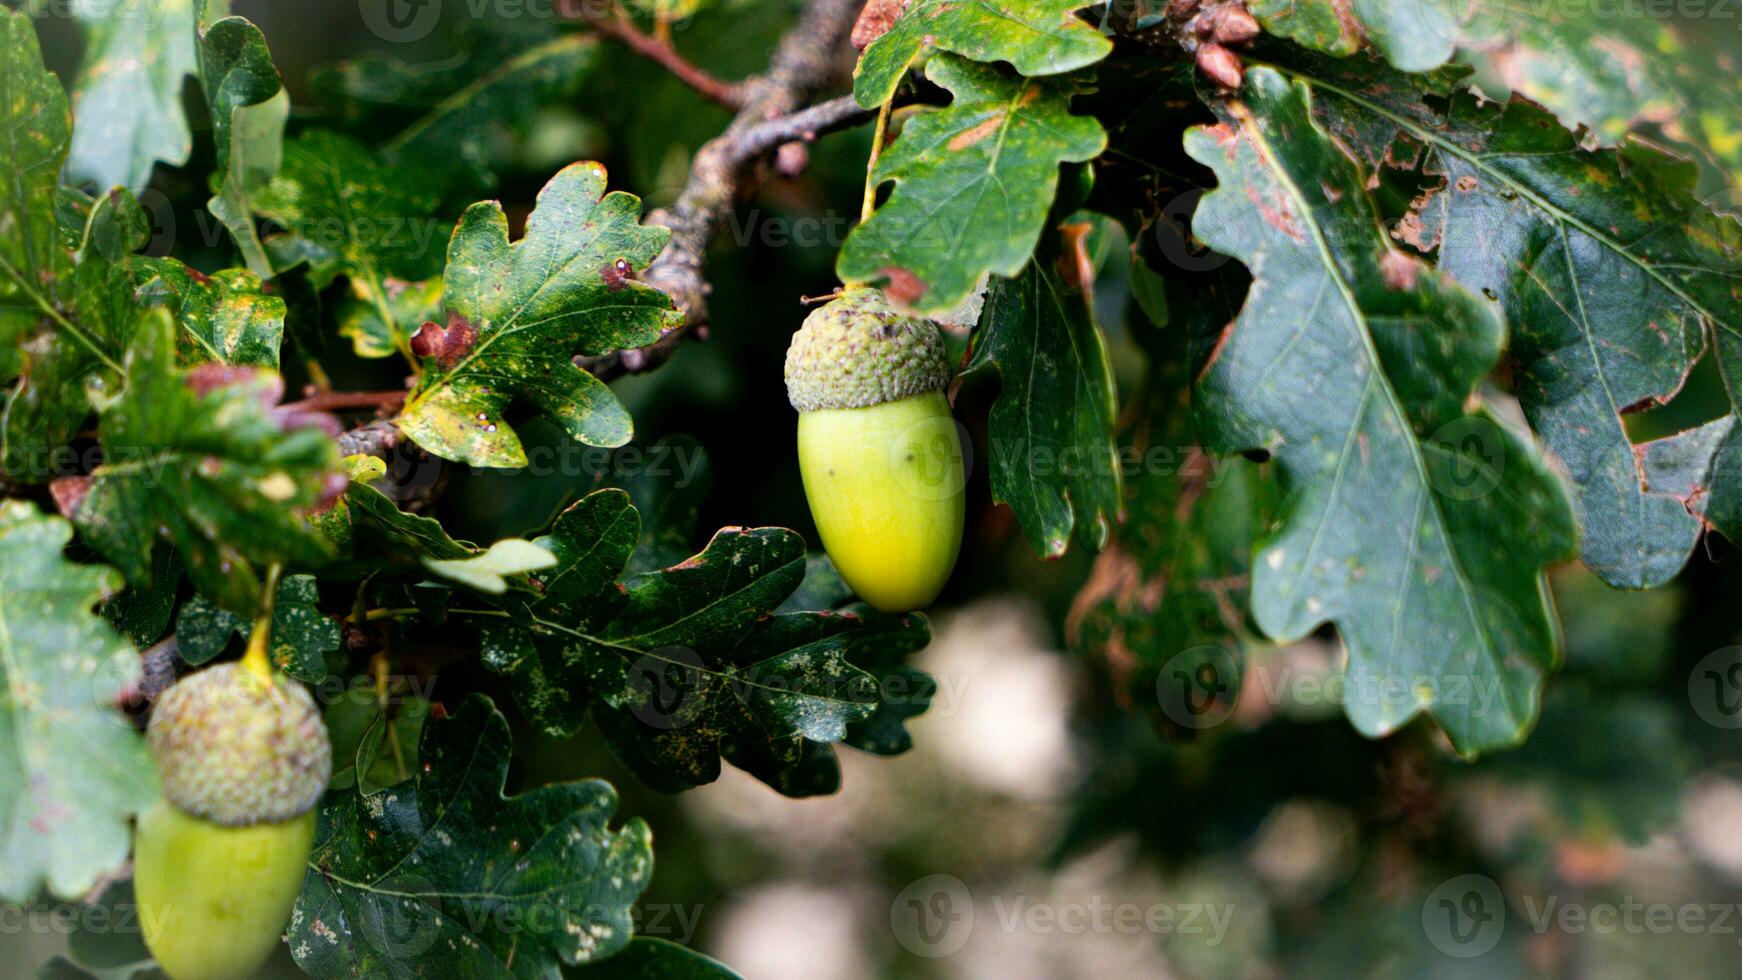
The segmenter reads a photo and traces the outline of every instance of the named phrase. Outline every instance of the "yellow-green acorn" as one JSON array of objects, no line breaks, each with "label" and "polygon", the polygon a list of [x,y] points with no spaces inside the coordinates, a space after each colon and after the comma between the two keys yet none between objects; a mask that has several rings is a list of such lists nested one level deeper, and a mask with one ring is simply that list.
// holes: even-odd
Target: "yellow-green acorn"
[{"label": "yellow-green acorn", "polygon": [[792,340],[784,367],[789,400],[799,413],[798,446],[804,489],[824,546],[843,580],[865,601],[884,612],[904,612],[927,606],[945,586],[959,551],[964,523],[964,473],[960,438],[944,393],[952,373],[942,337],[935,323],[895,311],[878,289],[854,288],[811,313]]},{"label": "yellow-green acorn", "polygon": [[315,808],[331,773],[331,744],[316,704],[303,686],[241,661],[215,666],[184,678],[165,692],[154,707],[147,735],[162,778],[164,798],[140,816],[135,837],[135,886],[145,940],[160,966],[175,980],[227,980],[252,976],[275,951],[304,879],[315,830]]}]

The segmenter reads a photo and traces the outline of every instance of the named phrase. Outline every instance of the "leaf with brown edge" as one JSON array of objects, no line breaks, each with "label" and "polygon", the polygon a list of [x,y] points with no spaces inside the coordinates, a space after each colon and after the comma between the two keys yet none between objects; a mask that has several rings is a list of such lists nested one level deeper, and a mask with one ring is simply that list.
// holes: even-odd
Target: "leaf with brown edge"
[{"label": "leaf with brown edge", "polygon": [[1396,251],[1383,233],[1360,166],[1314,122],[1310,89],[1267,67],[1249,71],[1240,100],[1226,104],[1223,123],[1187,132],[1186,151],[1217,174],[1218,186],[1201,201],[1192,227],[1208,245],[1243,262],[1254,277],[1243,309],[1197,382],[1198,419],[1206,446],[1221,455],[1261,450],[1273,458],[1282,497],[1273,524],[1256,544],[1251,591],[1252,614],[1265,634],[1286,643],[1334,622],[1348,650],[1346,715],[1361,732],[1374,737],[1393,731],[1421,712],[1432,713],[1459,752],[1468,755],[1518,743],[1535,720],[1544,676],[1556,661],[1558,635],[1544,570],[1573,553],[1576,541],[1571,502],[1532,441],[1481,406],[1476,389],[1501,356],[1505,327],[1493,308],[1441,272]]},{"label": "leaf with brown edge", "polygon": [[944,51],[979,62],[1009,62],[1025,77],[1057,75],[1096,63],[1112,51],[1112,43],[1076,12],[1092,5],[1091,0],[910,0],[890,24],[890,3],[875,3],[867,7],[863,29],[855,29],[854,42],[867,39],[854,76],[854,95],[860,105],[870,109],[889,101],[907,71],[929,51]]},{"label": "leaf with brown edge", "polygon": [[847,284],[886,281],[888,294],[900,304],[920,313],[938,314],[952,310],[975,291],[988,271],[1010,278],[1020,273],[1034,250],[1057,192],[1061,163],[1090,161],[1105,149],[1106,135],[1096,120],[1070,114],[1070,100],[1077,87],[1068,80],[1028,80],[951,55],[939,55],[927,64],[927,77],[952,92],[955,98],[947,108],[922,112],[907,121],[900,136],[878,160],[874,181],[895,183],[888,200],[851,233],[837,261],[837,273]]},{"label": "leaf with brown edge", "polygon": [[[1588,146],[1587,134],[1564,130],[1547,111],[1522,99],[1491,103],[1472,93],[1453,94],[1439,111],[1409,79],[1354,71],[1312,79],[1318,118],[1367,161],[1388,162],[1400,143],[1433,183],[1412,205],[1396,236],[1436,256],[1438,267],[1491,300],[1510,320],[1514,388],[1531,426],[1570,475],[1581,528],[1581,558],[1607,582],[1624,589],[1658,586],[1675,576],[1687,561],[1702,527],[1694,507],[1652,470],[1655,452],[1633,444],[1624,416],[1675,396],[1704,350],[1712,350],[1731,373],[1737,334],[1742,326],[1742,222],[1708,210],[1697,197],[1695,166],[1643,141],[1630,140],[1616,150]],[[1737,488],[1725,464],[1710,483],[1716,505],[1706,513],[1729,534],[1742,533]]]},{"label": "leaf with brown edge", "polygon": [[683,322],[669,296],[637,281],[613,283],[606,274],[619,260],[643,269],[659,254],[669,234],[665,229],[640,225],[640,200],[622,192],[606,193],[607,172],[597,163],[579,163],[564,169],[543,188],[520,241],[510,244],[507,216],[495,201],[473,205],[462,218],[452,238],[444,281],[445,323],[426,323],[411,341],[425,368],[398,421],[401,431],[432,454],[477,466],[522,466],[526,461],[519,439],[504,418],[507,407],[518,398],[581,442],[606,448],[626,444],[632,433],[631,418],[606,385],[573,363],[574,355],[597,355],[648,344]]},{"label": "leaf with brown edge", "polygon": [[222,607],[247,615],[256,611],[265,565],[314,566],[330,558],[330,545],[309,525],[308,514],[329,501],[339,477],[335,421],[328,416],[276,412],[284,381],[273,370],[208,364],[184,372],[176,367],[174,326],[161,308],[140,318],[126,361],[127,390],[101,415],[98,432],[105,456],[70,515],[85,541],[116,565],[133,585],[151,584],[153,547],[163,540],[175,545],[197,589]]}]

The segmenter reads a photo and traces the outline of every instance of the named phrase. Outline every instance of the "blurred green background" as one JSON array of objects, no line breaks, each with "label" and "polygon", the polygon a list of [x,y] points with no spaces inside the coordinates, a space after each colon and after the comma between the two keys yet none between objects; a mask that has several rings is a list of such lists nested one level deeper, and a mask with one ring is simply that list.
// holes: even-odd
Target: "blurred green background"
[{"label": "blurred green background", "polygon": [[[511,787],[585,776],[607,777],[654,830],[657,862],[640,932],[695,946],[753,978],[1391,977],[1630,977],[1742,975],[1742,682],[1734,646],[1742,643],[1742,556],[1720,538],[1708,540],[1679,582],[1649,595],[1614,592],[1573,566],[1553,577],[1566,635],[1566,666],[1549,680],[1541,724],[1523,748],[1466,764],[1423,722],[1376,743],[1354,733],[1327,687],[1341,668],[1335,636],[1249,651],[1239,708],[1224,721],[1169,739],[1115,702],[1106,662],[1071,648],[1067,613],[1091,566],[1079,548],[1059,563],[1037,562],[1006,513],[991,507],[980,467],[970,485],[970,535],[956,579],[935,614],[936,641],[916,662],[940,683],[931,711],[911,724],[916,749],[894,760],[843,753],[844,791],[830,798],[789,801],[739,772],[677,798],[643,790],[589,732],[559,745],[520,728]],[[859,206],[868,132],[825,138],[796,179],[772,178],[726,226],[709,258],[712,320],[708,342],[686,345],[665,369],[615,386],[636,417],[639,442],[689,432],[708,450],[713,478],[701,526],[784,524],[810,535],[780,371],[787,340],[807,311],[798,298],[830,292],[834,251]],[[728,119],[648,63],[606,43],[594,69],[566,96],[504,119],[490,149],[499,184],[449,202],[450,219],[470,198],[498,196],[517,222],[548,175],[575,158],[605,161],[614,186],[666,205],[683,182],[691,153]],[[373,52],[424,68],[436,89],[566,28],[545,5],[451,0],[424,37],[394,44],[368,28],[369,0],[234,3],[264,30],[296,105],[293,126],[336,125],[367,137],[420,106],[351,116],[326,99],[320,67]],[[537,474],[451,474],[437,512],[455,535],[480,540],[529,531],[591,483],[585,471]],[[787,0],[719,0],[674,27],[677,46],[723,78],[754,73],[796,8]],[[0,974],[27,976],[65,940],[46,907],[0,921]],[[157,176],[180,254],[199,262],[205,157]],[[49,63],[69,79],[80,54],[74,25],[51,15],[39,21]],[[1144,366],[1115,309],[1107,320],[1124,397],[1133,395]],[[393,369],[323,356],[339,388],[396,387]],[[495,679],[462,657],[447,664],[432,694],[497,689]],[[958,414],[979,437],[992,391],[965,390]],[[1693,39],[1742,51],[1742,35],[1721,22]],[[1698,376],[1680,411],[1697,420],[1711,381]],[[531,422],[519,428],[529,444],[562,445],[555,431]]]}]

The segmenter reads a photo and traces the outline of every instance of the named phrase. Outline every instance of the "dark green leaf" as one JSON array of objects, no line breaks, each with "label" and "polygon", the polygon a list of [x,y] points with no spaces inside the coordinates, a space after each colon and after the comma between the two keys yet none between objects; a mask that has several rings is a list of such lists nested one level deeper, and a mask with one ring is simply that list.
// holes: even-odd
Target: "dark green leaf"
[{"label": "dark green leaf", "polygon": [[334,133],[315,129],[284,145],[282,166],[270,185],[255,197],[254,208],[303,241],[300,251],[309,257],[311,279],[322,289],[340,274],[359,280],[369,289],[380,293],[388,276],[419,280],[437,272],[447,232],[433,216],[439,201],[436,191],[410,175],[388,168],[364,145]]},{"label": "dark green leaf", "polygon": [[451,560],[469,558],[480,551],[470,543],[453,540],[435,519],[405,512],[381,492],[353,479],[341,501],[357,560],[377,564],[386,564],[396,561],[419,563],[428,559]]},{"label": "dark green leaf", "polygon": [[994,282],[988,294],[966,372],[994,369],[1002,380],[1001,393],[989,416],[988,462],[993,498],[1010,506],[1033,548],[1045,558],[1058,558],[1066,552],[1074,528],[1084,545],[1098,550],[1106,543],[1111,523],[1120,515],[1121,469],[1113,433],[1116,397],[1106,346],[1082,290],[1068,290],[1057,274],[1035,262],[1014,280]]},{"label": "dark green leaf", "polygon": [[1612,17],[1585,6],[1545,3],[1472,4],[1464,0],[1424,0],[1403,4],[1390,0],[1254,0],[1249,7],[1268,31],[1338,57],[1351,54],[1370,42],[1392,65],[1406,72],[1428,72],[1456,58],[1476,64],[1487,78],[1547,108],[1569,129],[1588,126],[1601,141],[1613,145],[1640,128],[1653,125],[1677,142],[1696,147],[1702,155],[1728,169],[1732,183],[1742,178],[1742,102],[1714,80],[1731,72],[1682,42],[1673,18],[1638,9],[1617,8]]},{"label": "dark green leaf", "polygon": [[156,798],[155,771],[142,740],[115,707],[124,690],[139,678],[139,661],[135,649],[92,611],[99,601],[120,589],[120,578],[111,569],[69,563],[61,555],[73,532],[66,520],[40,515],[31,503],[0,501],[0,726],[8,734],[0,743],[0,899],[21,903],[32,899],[43,882],[60,897],[76,898],[125,860],[130,845],[129,818]]},{"label": "dark green leaf", "polygon": [[1262,450],[1274,457],[1284,498],[1274,528],[1259,542],[1252,583],[1253,611],[1260,628],[1278,641],[1300,638],[1328,620],[1337,624],[1348,650],[1346,713],[1369,736],[1390,732],[1423,710],[1433,713],[1460,752],[1473,753],[1518,742],[1535,718],[1542,675],[1555,663],[1557,637],[1542,570],[1573,551],[1574,527],[1570,504],[1531,443],[1485,411],[1468,409],[1503,345],[1503,326],[1488,305],[1390,244],[1381,232],[1362,172],[1312,120],[1309,90],[1263,68],[1248,71],[1242,101],[1228,104],[1224,123],[1188,132],[1187,152],[1216,171],[1220,186],[1202,201],[1193,225],[1208,245],[1241,259],[1255,278],[1240,318],[1228,329],[1198,385],[1205,443],[1220,452]]},{"label": "dark green leaf", "polygon": [[913,0],[890,30],[866,48],[855,70],[855,96],[860,105],[870,109],[889,101],[906,72],[923,55],[936,49],[981,62],[1009,61],[1024,76],[1056,75],[1095,63],[1112,51],[1111,42],[1075,12],[1094,4],[1089,0]]},{"label": "dark green leaf", "polygon": [[658,938],[636,937],[625,949],[606,960],[588,966],[574,975],[592,980],[733,980],[739,976],[718,962],[682,946]]},{"label": "dark green leaf", "polygon": [[1647,459],[1629,440],[1622,415],[1669,399],[1680,389],[1712,328],[1720,335],[1742,333],[1742,224],[1723,234],[1723,219],[1705,210],[1694,194],[1695,167],[1638,142],[1616,150],[1587,150],[1544,111],[1520,99],[1504,105],[1460,95],[1442,116],[1385,101],[1388,85],[1363,94],[1326,81],[1320,84],[1320,115],[1372,160],[1383,159],[1394,137],[1402,133],[1425,148],[1425,170],[1444,181],[1416,201],[1399,234],[1425,250],[1438,250],[1439,267],[1497,302],[1511,324],[1517,394],[1537,434],[1569,471],[1578,504],[1583,559],[1613,585],[1636,588],[1662,584],[1681,570],[1701,528],[1682,498],[1648,489]]},{"label": "dark green leaf", "polygon": [[[327,675],[326,654],[339,649],[341,638],[339,622],[318,610],[319,596],[315,578],[308,575],[285,576],[276,594],[269,640],[269,655],[276,668],[306,683],[317,683]],[[181,656],[189,665],[199,666],[223,654],[235,637],[247,638],[253,620],[230,612],[196,595],[183,604],[177,616],[176,637]]]},{"label": "dark green leaf", "polygon": [[80,969],[77,975],[83,977],[100,977],[104,980],[162,980],[166,975],[156,967],[144,940],[144,928],[131,879],[111,880],[95,894],[86,896],[83,914],[71,917],[71,930],[67,934],[67,951]]},{"label": "dark green leaf", "polygon": [[539,106],[572,97],[595,63],[598,40],[589,34],[570,33],[517,53],[435,105],[429,113],[391,140],[382,150],[389,163],[435,174],[445,187],[458,191],[477,191],[495,186],[491,171],[493,138],[504,131],[515,132],[528,125]]},{"label": "dark green leaf", "polygon": [[837,263],[837,273],[849,284],[888,279],[891,298],[921,313],[947,313],[969,297],[989,271],[1009,278],[1019,274],[1032,254],[1058,187],[1060,163],[1089,161],[1105,148],[1105,135],[1096,120],[1070,115],[1069,100],[1077,86],[1067,80],[1030,81],[950,55],[938,55],[926,65],[927,77],[955,94],[950,107],[920,113],[906,122],[901,135],[879,158],[874,179],[896,184],[888,200],[849,236]]},{"label": "dark green leaf", "polygon": [[142,588],[128,587],[102,605],[100,611],[111,624],[137,646],[143,649],[158,641],[168,627],[173,613],[182,576],[182,570],[173,548],[165,545],[154,549],[150,585]]},{"label": "dark green leaf", "polygon": [[[451,610],[479,624],[485,664],[508,677],[523,711],[544,731],[559,738],[574,734],[591,711],[618,753],[653,786],[674,790],[709,782],[718,777],[721,756],[793,796],[829,792],[838,785],[838,774],[827,744],[842,741],[891,752],[905,747],[900,722],[923,709],[930,696],[929,680],[903,673],[901,660],[929,636],[923,616],[887,617],[860,611],[773,613],[804,578],[806,556],[802,540],[786,529],[722,530],[702,553],[671,567],[616,582],[640,537],[638,516],[623,492],[606,489],[584,499],[564,514],[541,544],[560,557],[557,571],[546,576],[546,597],[528,606],[509,606],[503,611]],[[907,701],[880,707],[878,680],[899,674]]]},{"label": "dark green leaf", "polygon": [[260,596],[259,566],[273,562],[315,564],[328,558],[329,547],[307,522],[307,513],[322,501],[337,470],[337,455],[327,417],[280,417],[273,409],[282,394],[283,380],[271,371],[206,365],[185,373],[175,367],[173,327],[167,315],[157,310],[142,318],[127,359],[127,390],[102,416],[99,432],[106,459],[88,478],[72,481],[67,490],[73,519],[84,539],[118,566],[135,586],[151,583],[151,552],[160,539],[174,543],[197,589],[231,611],[252,613]]},{"label": "dark green leaf", "polygon": [[650,343],[681,320],[669,297],[639,282],[606,281],[618,261],[642,270],[662,249],[669,232],[639,224],[640,204],[631,194],[605,192],[607,174],[597,163],[567,167],[546,186],[519,242],[510,245],[507,219],[499,203],[480,203],[467,210],[454,234],[445,275],[447,326],[428,328],[433,349],[397,423],[407,435],[433,454],[478,466],[522,466],[527,462],[519,440],[505,420],[504,411],[515,396],[525,400],[579,441],[600,447],[627,443],[632,426],[628,413],[604,384],[571,362],[576,354],[596,355]]},{"label": "dark green leaf", "polygon": [[430,721],[423,730],[421,772],[410,781],[369,796],[353,792],[334,794],[324,803],[310,871],[289,927],[289,946],[299,966],[315,977],[392,976],[549,977],[560,967],[606,958],[630,943],[632,906],[652,876],[650,833],[638,818],[613,831],[608,825],[617,804],[616,792],[603,781],[552,784],[515,797],[503,796],[511,749],[508,723],[485,697],[473,695],[450,719]]}]

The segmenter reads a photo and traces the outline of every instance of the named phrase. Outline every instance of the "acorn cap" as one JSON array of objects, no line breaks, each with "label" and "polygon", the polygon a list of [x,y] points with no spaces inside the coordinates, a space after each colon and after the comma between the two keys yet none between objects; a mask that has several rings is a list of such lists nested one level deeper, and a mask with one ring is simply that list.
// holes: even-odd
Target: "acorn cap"
[{"label": "acorn cap", "polygon": [[868,407],[946,388],[952,373],[943,339],[934,322],[897,312],[877,289],[857,288],[813,311],[793,338],[784,367],[790,404],[798,411]]},{"label": "acorn cap", "polygon": [[187,676],[168,689],[156,702],[146,736],[157,761],[166,800],[190,814],[226,826],[244,826],[287,821],[309,811],[321,798],[331,773],[331,744],[319,711],[307,689],[283,678],[264,681],[237,661],[212,667]]}]

